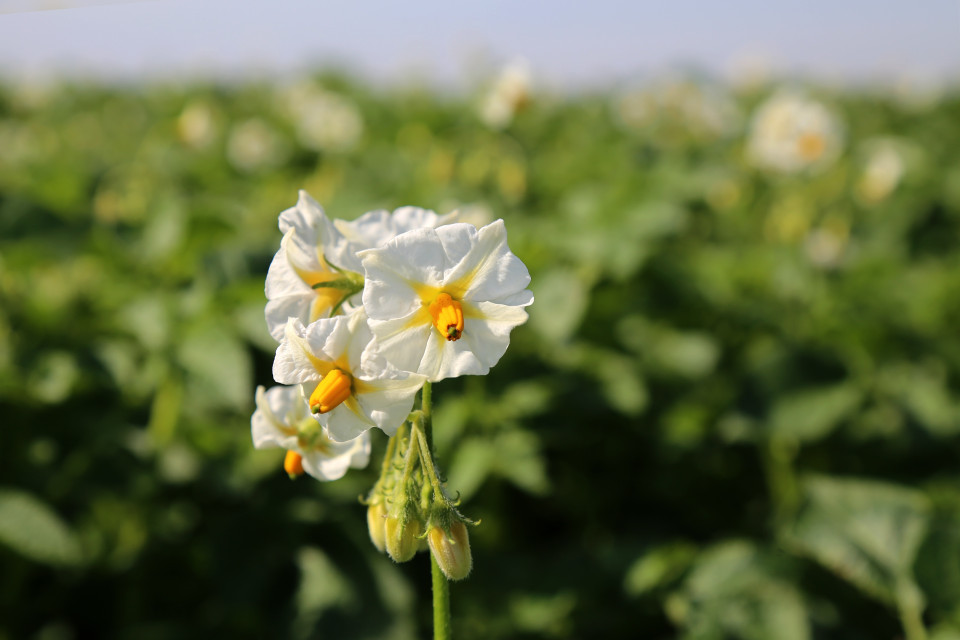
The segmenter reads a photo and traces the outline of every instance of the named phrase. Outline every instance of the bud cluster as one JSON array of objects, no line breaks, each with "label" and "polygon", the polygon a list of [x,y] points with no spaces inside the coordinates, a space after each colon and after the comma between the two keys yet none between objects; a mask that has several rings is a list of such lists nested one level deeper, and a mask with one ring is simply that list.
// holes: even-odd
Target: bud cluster
[{"label": "bud cluster", "polygon": [[436,470],[436,466],[415,411],[409,427],[405,424],[389,442],[380,476],[366,500],[368,508],[367,519],[371,540],[378,550],[385,551],[395,562],[405,562],[413,558],[416,553],[429,548],[438,565],[449,580],[459,580],[465,578],[473,567],[466,524],[475,524],[458,512],[456,503],[446,496]]}]

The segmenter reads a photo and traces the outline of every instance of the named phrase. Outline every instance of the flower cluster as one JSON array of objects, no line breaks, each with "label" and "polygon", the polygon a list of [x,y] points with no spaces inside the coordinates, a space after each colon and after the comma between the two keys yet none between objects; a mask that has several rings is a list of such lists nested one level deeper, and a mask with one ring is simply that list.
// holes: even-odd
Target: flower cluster
[{"label": "flower cluster", "polygon": [[282,447],[288,451],[283,468],[293,477],[306,473],[320,480],[340,479],[349,468],[366,466],[371,451],[369,429],[377,427],[391,437],[381,477],[368,499],[371,539],[399,562],[410,558],[422,544],[428,544],[450,579],[463,578],[469,570],[469,547],[463,518],[443,491],[426,437],[430,427],[426,390],[422,409],[414,410],[417,396],[423,385],[460,375],[485,375],[504,355],[512,329],[527,320],[526,307],[533,301],[528,270],[509,248],[502,219],[480,228],[458,221],[456,212],[445,215],[414,207],[368,212],[352,222],[328,219],[320,206],[302,190],[297,205],[279,214],[282,243],[267,272],[265,316],[270,333],[279,342],[273,367],[274,380],[284,386],[257,390],[252,426],[255,447]]},{"label": "flower cluster", "polygon": [[760,168],[784,174],[824,168],[839,156],[842,149],[843,131],[838,118],[822,103],[795,92],[782,90],[771,97],[758,108],[752,120],[747,150],[752,162]]}]

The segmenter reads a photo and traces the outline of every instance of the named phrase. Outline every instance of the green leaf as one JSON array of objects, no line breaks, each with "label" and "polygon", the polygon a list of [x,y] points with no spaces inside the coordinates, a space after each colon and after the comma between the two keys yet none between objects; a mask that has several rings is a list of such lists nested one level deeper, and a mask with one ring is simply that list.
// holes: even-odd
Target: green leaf
[{"label": "green leaf", "polygon": [[687,568],[696,556],[697,546],[684,542],[673,542],[652,549],[636,560],[628,571],[624,580],[624,589],[630,596],[639,596],[657,588],[665,585],[678,578]]},{"label": "green leaf", "polygon": [[530,324],[535,331],[550,341],[565,342],[575,333],[581,322],[589,301],[587,288],[577,273],[570,269],[554,269],[537,277],[533,287],[537,303],[530,309]]},{"label": "green leaf", "polygon": [[862,391],[852,384],[845,384],[809,389],[788,395],[775,402],[770,415],[770,427],[772,436],[804,442],[816,441],[826,436],[858,407],[862,400]]},{"label": "green leaf", "polygon": [[841,577],[877,599],[892,604],[897,601],[898,587],[912,583],[912,566],[928,525],[930,506],[925,496],[917,491],[893,484],[866,480],[833,478],[825,476],[810,476],[802,482],[805,501],[786,535],[786,541],[794,549],[813,558]]},{"label": "green leaf", "polygon": [[72,531],[51,508],[28,493],[15,490],[0,490],[0,541],[24,556],[36,561],[54,566],[77,565],[81,560],[81,552],[77,541]]},{"label": "green leaf", "polygon": [[313,637],[314,626],[324,612],[331,608],[349,606],[356,598],[350,583],[342,574],[324,552],[316,548],[306,547],[299,550],[298,561],[301,576],[300,585],[296,595],[296,605],[297,615],[294,625],[297,637]]},{"label": "green leaf", "polygon": [[719,544],[701,554],[681,590],[668,600],[668,611],[684,631],[681,637],[691,639],[736,637],[752,640],[775,638],[779,640],[808,640],[811,635],[808,617],[802,597],[789,580],[790,576],[780,567],[780,559],[774,554],[765,553],[746,541],[728,541]]}]

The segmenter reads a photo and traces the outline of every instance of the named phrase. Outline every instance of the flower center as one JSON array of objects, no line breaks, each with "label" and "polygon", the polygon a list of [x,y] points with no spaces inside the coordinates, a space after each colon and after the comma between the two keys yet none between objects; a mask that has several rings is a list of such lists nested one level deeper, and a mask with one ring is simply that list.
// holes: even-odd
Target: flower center
[{"label": "flower center", "polygon": [[440,293],[430,304],[428,310],[433,318],[435,327],[448,341],[457,341],[462,335],[464,326],[463,313],[461,304],[446,293]]},{"label": "flower center", "polygon": [[327,413],[350,397],[352,388],[352,377],[348,374],[339,369],[333,369],[324,376],[309,398],[309,405],[312,413]]},{"label": "flower center", "polygon": [[804,160],[811,161],[815,160],[821,156],[825,150],[826,144],[824,138],[818,134],[814,133],[807,133],[800,136],[798,143],[798,147],[800,155]]},{"label": "flower center", "polygon": [[302,462],[302,457],[299,453],[292,451],[287,451],[283,465],[285,471],[292,479],[304,473]]}]

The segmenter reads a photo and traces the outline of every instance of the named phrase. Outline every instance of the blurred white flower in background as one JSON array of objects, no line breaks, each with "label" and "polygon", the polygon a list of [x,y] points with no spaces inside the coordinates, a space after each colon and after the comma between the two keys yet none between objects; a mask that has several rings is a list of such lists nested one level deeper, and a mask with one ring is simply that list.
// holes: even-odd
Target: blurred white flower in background
[{"label": "blurred white flower in background", "polygon": [[209,147],[216,137],[219,129],[219,116],[209,104],[203,101],[193,101],[186,105],[177,120],[177,132],[180,140],[193,149],[203,149]]},{"label": "blurred white flower in background", "polygon": [[529,64],[523,59],[512,62],[503,68],[484,99],[480,107],[480,118],[488,126],[495,129],[501,129],[509,126],[516,114],[525,108],[531,100],[531,75]]},{"label": "blurred white flower in background", "polygon": [[318,86],[311,81],[302,81],[280,90],[278,94],[278,107],[292,120],[296,133],[298,142],[306,148],[316,151],[346,151],[356,146],[364,132],[364,123],[360,111],[354,103],[342,95],[328,91]]},{"label": "blurred white flower in background", "polygon": [[288,154],[288,146],[275,130],[261,119],[251,118],[236,125],[231,129],[227,143],[226,154],[229,161],[236,169],[245,172],[252,172],[264,168],[276,167],[284,161]]},{"label": "blurred white flower in background", "polygon": [[870,149],[859,178],[856,184],[856,195],[867,204],[875,204],[887,198],[897,187],[900,183],[905,171],[905,162],[902,155],[893,144],[888,141],[876,141],[871,145],[867,145]]},{"label": "blurred white flower in background", "polygon": [[781,90],[769,98],[758,107],[753,117],[747,147],[747,152],[752,162],[759,167],[776,172],[789,173],[825,167],[838,157],[842,149],[843,137],[842,127],[835,115],[821,103],[795,91]]},{"label": "blurred white flower in background", "polygon": [[732,134],[739,128],[742,117],[734,101],[723,91],[717,87],[688,80],[667,80],[648,88],[631,91],[622,96],[616,103],[616,116],[627,129],[638,131],[667,127],[700,137],[713,138]]}]

